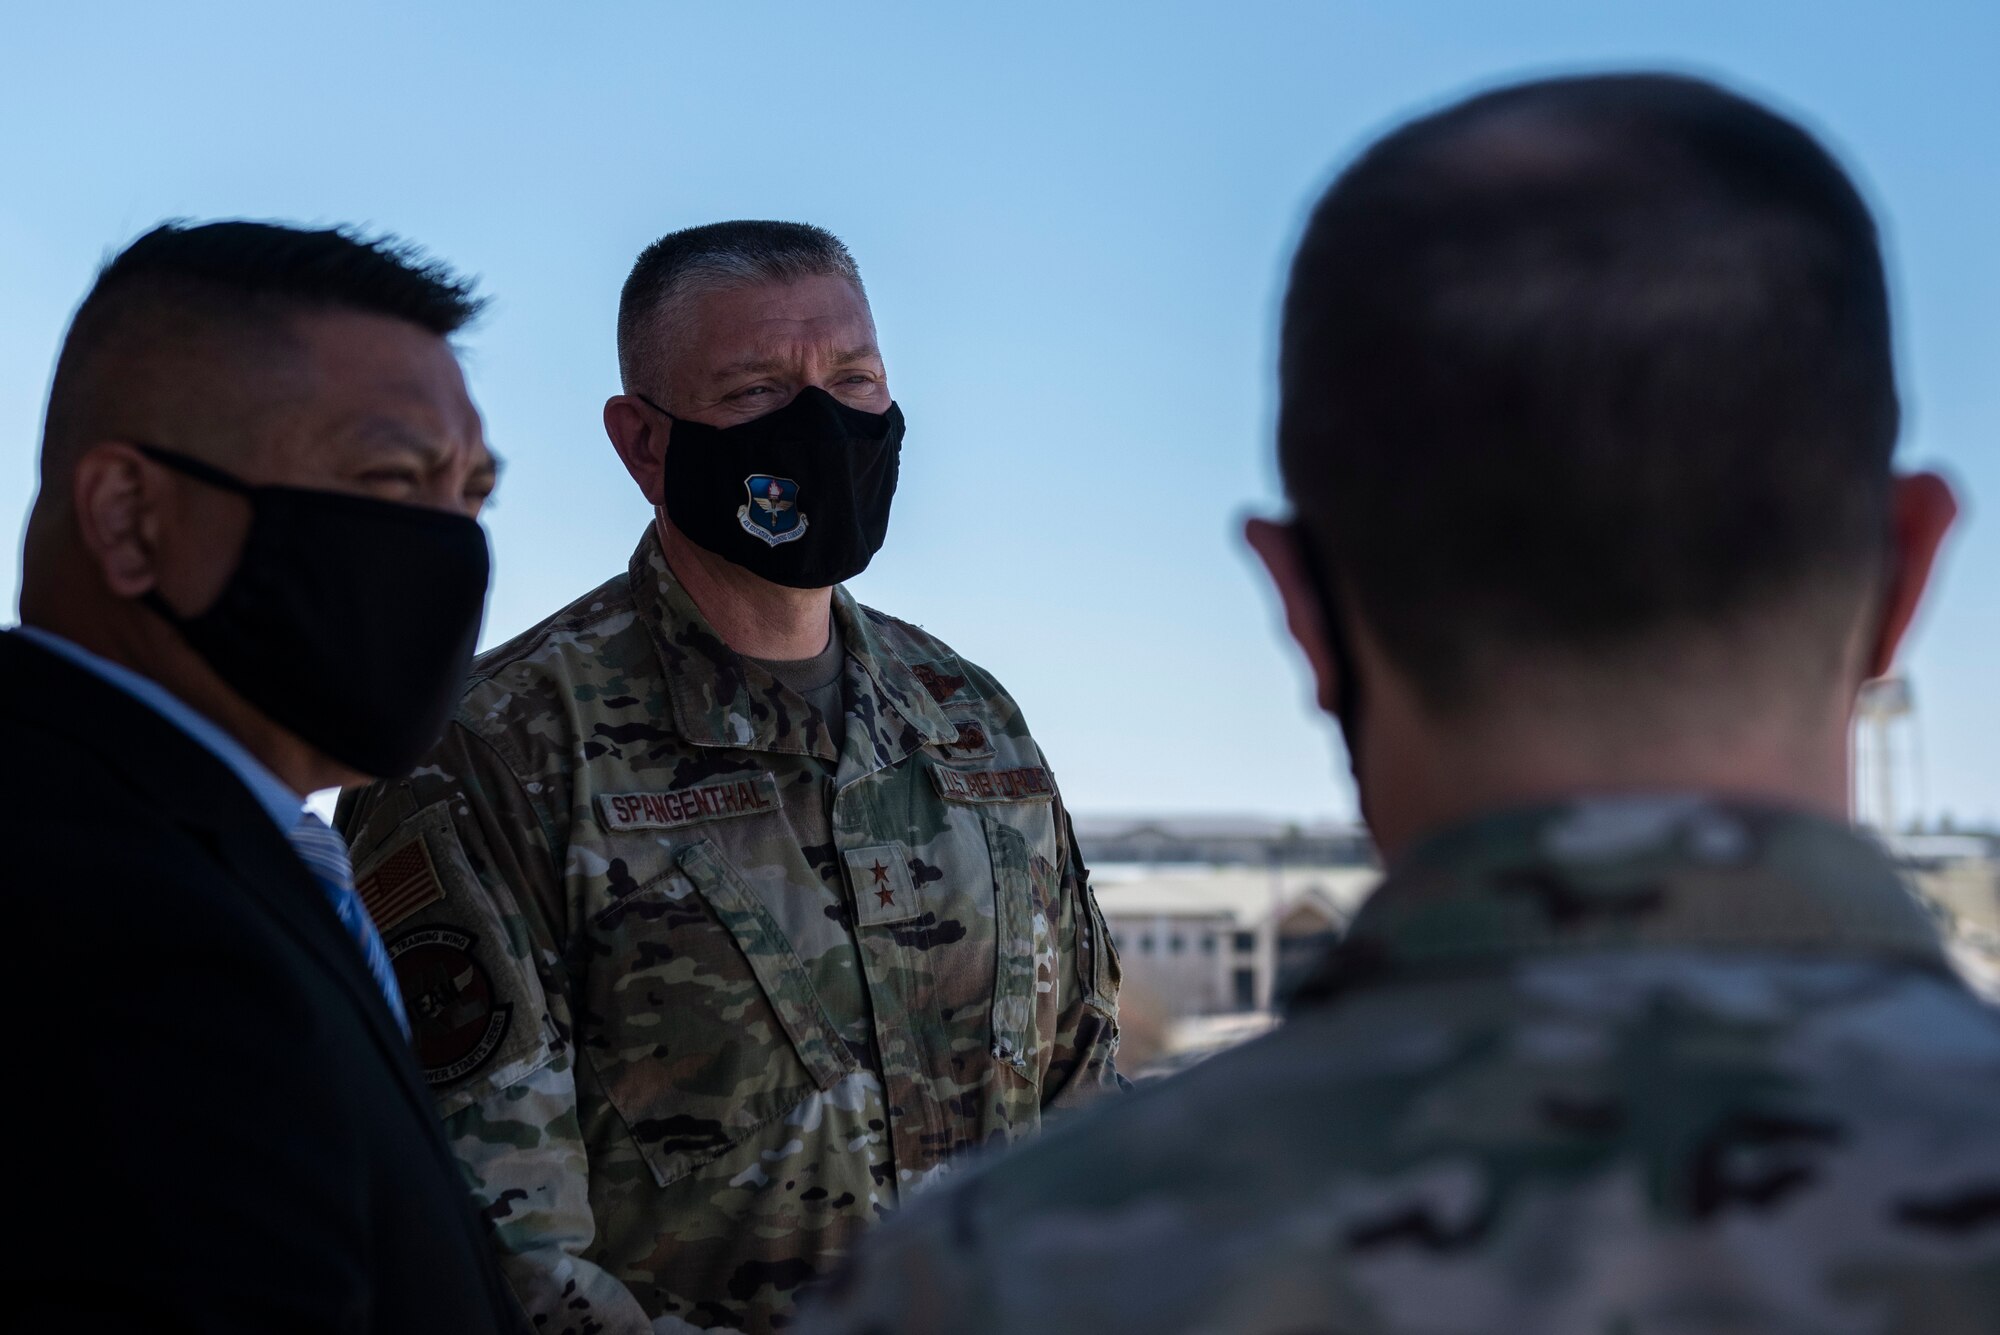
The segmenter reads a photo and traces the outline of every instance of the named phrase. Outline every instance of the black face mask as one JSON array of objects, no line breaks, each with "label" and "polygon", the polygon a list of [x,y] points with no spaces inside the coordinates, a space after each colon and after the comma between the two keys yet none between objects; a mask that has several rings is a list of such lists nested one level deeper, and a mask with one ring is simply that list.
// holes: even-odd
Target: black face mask
[{"label": "black face mask", "polygon": [[196,615],[182,615],[151,589],[143,602],[173,625],[226,684],[267,716],[340,764],[375,778],[405,774],[440,737],[463,689],[481,621],[490,563],[485,535],[477,521],[460,514],[344,493],[249,484],[198,459],[142,444],[146,456],[202,482],[247,496],[253,514],[239,562],[213,605]]},{"label": "black face mask", "polygon": [[853,409],[818,387],[808,387],[775,413],[731,427],[719,428],[675,417],[645,396],[637,396],[674,422],[663,467],[664,507],[674,526],[698,545],[764,579],[794,588],[823,588],[863,572],[884,541],[897,480],[905,420],[896,404],[880,415]]}]

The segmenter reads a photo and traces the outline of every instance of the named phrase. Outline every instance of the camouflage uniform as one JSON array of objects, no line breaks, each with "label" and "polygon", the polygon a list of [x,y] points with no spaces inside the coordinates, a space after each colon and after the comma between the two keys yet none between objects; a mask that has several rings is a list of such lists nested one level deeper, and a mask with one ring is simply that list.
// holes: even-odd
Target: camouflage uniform
[{"label": "camouflage uniform", "polygon": [[724,646],[670,573],[650,530],[627,571],[477,663],[457,719],[437,751],[408,779],[377,786],[341,810],[362,891],[379,920],[411,1008],[421,1057],[472,1190],[499,1232],[511,1281],[546,1334],[722,1326],[764,1331],[784,1325],[799,1291],[877,1217],[961,1152],[1036,1131],[1045,1111],[1115,1085],[1117,965],[1047,766],[1013,702],[990,677],[918,629],[834,595],[846,651],[844,747],[836,754],[825,719],[806,701]]},{"label": "camouflage uniform", "polygon": [[992,1169],[966,1175],[890,1223],[802,1316],[798,1335],[1179,1332],[1273,1335],[1480,1332],[1550,1335],[1798,1335],[1819,1331],[1986,1335],[2000,1330],[2000,1017],[1950,976],[1926,919],[1877,847],[1837,825],[1767,809],[1665,798],[1598,801],[1486,819],[1439,838],[1398,864],[1276,1033],[1076,1121]]}]

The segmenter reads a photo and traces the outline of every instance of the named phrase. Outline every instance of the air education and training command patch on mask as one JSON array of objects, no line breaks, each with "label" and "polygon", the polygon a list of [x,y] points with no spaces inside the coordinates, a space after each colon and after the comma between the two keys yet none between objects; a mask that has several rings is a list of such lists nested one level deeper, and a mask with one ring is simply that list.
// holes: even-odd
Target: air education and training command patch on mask
[{"label": "air education and training command patch on mask", "polygon": [[798,508],[799,484],[793,480],[765,475],[752,475],[744,480],[749,501],[737,511],[739,523],[747,533],[773,547],[803,537],[809,525],[808,517]]}]

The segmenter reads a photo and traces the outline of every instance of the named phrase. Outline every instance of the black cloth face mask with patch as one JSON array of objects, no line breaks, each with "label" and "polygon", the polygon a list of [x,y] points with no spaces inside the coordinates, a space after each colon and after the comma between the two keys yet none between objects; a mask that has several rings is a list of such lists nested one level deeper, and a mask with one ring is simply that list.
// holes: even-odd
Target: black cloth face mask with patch
[{"label": "black cloth face mask with patch", "polygon": [[171,624],[226,684],[267,716],[340,764],[371,777],[397,777],[412,768],[441,736],[463,689],[482,620],[490,557],[484,530],[475,519],[448,511],[325,490],[252,485],[203,461],[154,446],[139,445],[146,456],[189,477],[247,497],[253,513],[238,563],[212,606],[191,616],[177,611],[154,588],[141,601]]},{"label": "black cloth face mask with patch", "polygon": [[673,525],[699,546],[773,583],[804,589],[830,587],[863,572],[884,541],[898,476],[905,421],[897,405],[877,415],[849,407],[819,387],[808,387],[776,412],[724,429],[676,417],[643,395],[637,396],[673,422],[663,467],[664,507]]}]

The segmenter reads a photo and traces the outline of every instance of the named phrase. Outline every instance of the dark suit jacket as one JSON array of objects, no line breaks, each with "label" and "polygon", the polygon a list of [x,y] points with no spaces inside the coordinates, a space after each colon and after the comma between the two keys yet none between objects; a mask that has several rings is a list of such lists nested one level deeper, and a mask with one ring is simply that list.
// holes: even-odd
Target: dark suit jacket
[{"label": "dark suit jacket", "polygon": [[502,1281],[409,1049],[352,939],[269,815],[224,764],[145,704],[19,636],[0,634],[0,757],[8,782],[0,813],[0,880],[6,902],[8,1015],[16,1039],[5,1177],[15,1242],[0,1249],[19,1274],[0,1300],[0,1322],[20,1329],[283,1333],[520,1331],[526,1325]]}]

